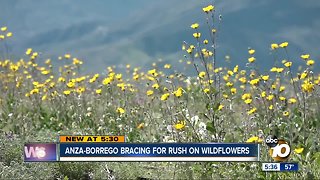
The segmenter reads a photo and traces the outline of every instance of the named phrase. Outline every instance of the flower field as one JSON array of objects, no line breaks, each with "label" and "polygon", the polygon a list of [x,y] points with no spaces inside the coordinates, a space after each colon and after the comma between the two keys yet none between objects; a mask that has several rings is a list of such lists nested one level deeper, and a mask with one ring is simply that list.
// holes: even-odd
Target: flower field
[{"label": "flower field", "polygon": [[[256,56],[254,48],[248,48],[247,60],[233,67],[221,67],[221,60],[216,58],[219,29],[221,18],[216,13],[213,4],[202,8],[204,22],[189,23],[192,31],[193,42],[183,42],[182,47],[185,57],[177,63],[167,64],[160,61],[155,62],[149,67],[132,67],[129,63],[123,68],[111,65],[105,71],[94,74],[84,74],[81,67],[87,62],[68,52],[56,58],[46,59],[36,49],[28,48],[23,55],[11,55],[6,48],[14,34],[9,27],[1,27],[0,36],[0,45],[3,50],[0,59],[0,179],[18,178],[23,179],[40,177],[46,179],[113,179],[111,178],[128,179],[146,178],[157,179],[232,179],[238,178],[271,179],[285,178],[294,179],[320,179],[320,155],[319,151],[320,123],[320,74],[316,70],[320,62],[309,54],[303,54],[299,57],[290,57],[290,44],[286,42],[274,42],[268,50],[274,57],[274,66],[270,69],[258,69],[257,64],[263,60]],[[197,162],[175,163],[171,162],[151,163],[29,163],[23,163],[22,143],[31,141],[53,142],[59,134],[127,135],[127,142],[238,142],[261,143],[261,158],[263,162],[273,161],[267,153],[267,147],[264,142],[266,136],[274,134],[287,140],[292,150],[290,161],[299,163],[300,172],[290,173],[263,173],[259,163],[239,163]],[[178,71],[174,64],[184,67],[184,71]],[[303,66],[295,67],[298,61],[303,62]],[[239,68],[245,64],[244,68]]]}]

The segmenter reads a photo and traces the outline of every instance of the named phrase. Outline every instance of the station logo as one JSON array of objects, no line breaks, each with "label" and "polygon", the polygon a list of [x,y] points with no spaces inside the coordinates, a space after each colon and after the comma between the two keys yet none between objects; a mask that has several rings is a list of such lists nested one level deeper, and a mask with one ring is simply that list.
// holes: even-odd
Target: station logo
[{"label": "station logo", "polygon": [[270,156],[276,161],[281,162],[285,161],[289,158],[291,151],[291,149],[288,143],[283,139],[279,139],[274,135],[269,135],[266,139],[265,141],[266,145],[270,148],[269,151]]}]

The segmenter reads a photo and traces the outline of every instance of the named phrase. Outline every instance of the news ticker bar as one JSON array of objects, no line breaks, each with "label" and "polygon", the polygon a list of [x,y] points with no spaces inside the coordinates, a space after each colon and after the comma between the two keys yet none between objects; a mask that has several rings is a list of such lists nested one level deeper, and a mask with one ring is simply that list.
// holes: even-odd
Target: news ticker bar
[{"label": "news ticker bar", "polygon": [[259,148],[258,144],[237,144],[199,143],[188,143],[190,144],[182,143],[177,144],[169,143],[124,143],[84,144],[85,143],[71,144],[64,143],[60,145],[60,161],[86,161],[86,159],[90,159],[90,161],[159,161],[259,161],[259,156],[258,152]]},{"label": "news ticker bar", "polygon": [[111,161],[118,162],[123,161],[128,162],[151,161],[225,161],[229,162],[234,161],[259,161],[259,144],[243,143],[90,143],[74,143],[76,142],[68,143],[62,142],[64,143],[31,143],[25,144],[24,151],[24,158],[26,162],[35,161]]},{"label": "news ticker bar", "polygon": [[298,171],[299,167],[298,168],[298,163],[292,163],[283,162],[279,163],[262,163],[262,171]]}]

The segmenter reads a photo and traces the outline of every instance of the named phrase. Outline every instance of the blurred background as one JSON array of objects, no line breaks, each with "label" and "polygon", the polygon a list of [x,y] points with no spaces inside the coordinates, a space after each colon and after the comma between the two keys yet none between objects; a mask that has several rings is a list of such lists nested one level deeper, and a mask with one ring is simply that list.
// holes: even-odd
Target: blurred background
[{"label": "blurred background", "polygon": [[[100,0],[61,0],[57,1],[45,0],[38,1],[30,0],[0,0],[0,26],[6,26],[14,33],[12,39],[8,43],[10,53],[18,60],[28,48],[32,48],[36,51],[41,52],[44,59],[49,57],[53,60],[59,56],[68,53],[83,60],[85,72],[101,72],[108,66],[130,64],[134,66],[148,67],[154,61],[162,59],[163,63],[178,64],[179,59],[184,59],[181,47],[183,41],[194,42],[190,25],[195,22],[200,23],[200,31],[206,31],[205,24],[205,14],[201,9],[213,1],[177,0],[154,1],[146,0],[110,0],[106,1]],[[266,1],[248,0],[216,0],[215,4],[217,14],[222,14],[223,19],[219,36],[217,56],[219,65],[230,63],[230,66],[237,64],[245,65],[248,57],[248,47],[255,48],[258,66],[263,70],[267,71],[274,63],[274,59],[269,50],[271,43],[289,42],[289,53],[294,63],[303,64],[299,58],[302,53],[311,53],[311,58],[316,61],[315,66],[319,66],[317,62],[320,56],[320,0],[270,0]],[[231,61],[225,62],[225,55],[230,56]]]}]

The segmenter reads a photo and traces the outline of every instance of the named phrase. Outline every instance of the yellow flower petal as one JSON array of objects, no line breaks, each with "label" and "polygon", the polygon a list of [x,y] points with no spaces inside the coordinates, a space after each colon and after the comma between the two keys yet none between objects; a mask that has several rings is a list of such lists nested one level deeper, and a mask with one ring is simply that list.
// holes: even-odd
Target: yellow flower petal
[{"label": "yellow flower petal", "polygon": [[298,154],[301,154],[303,152],[304,148],[297,148],[293,150],[295,151],[294,152]]},{"label": "yellow flower petal", "polygon": [[252,136],[254,137],[251,137],[245,142],[249,143],[258,142],[262,142],[262,139],[257,136]]}]

